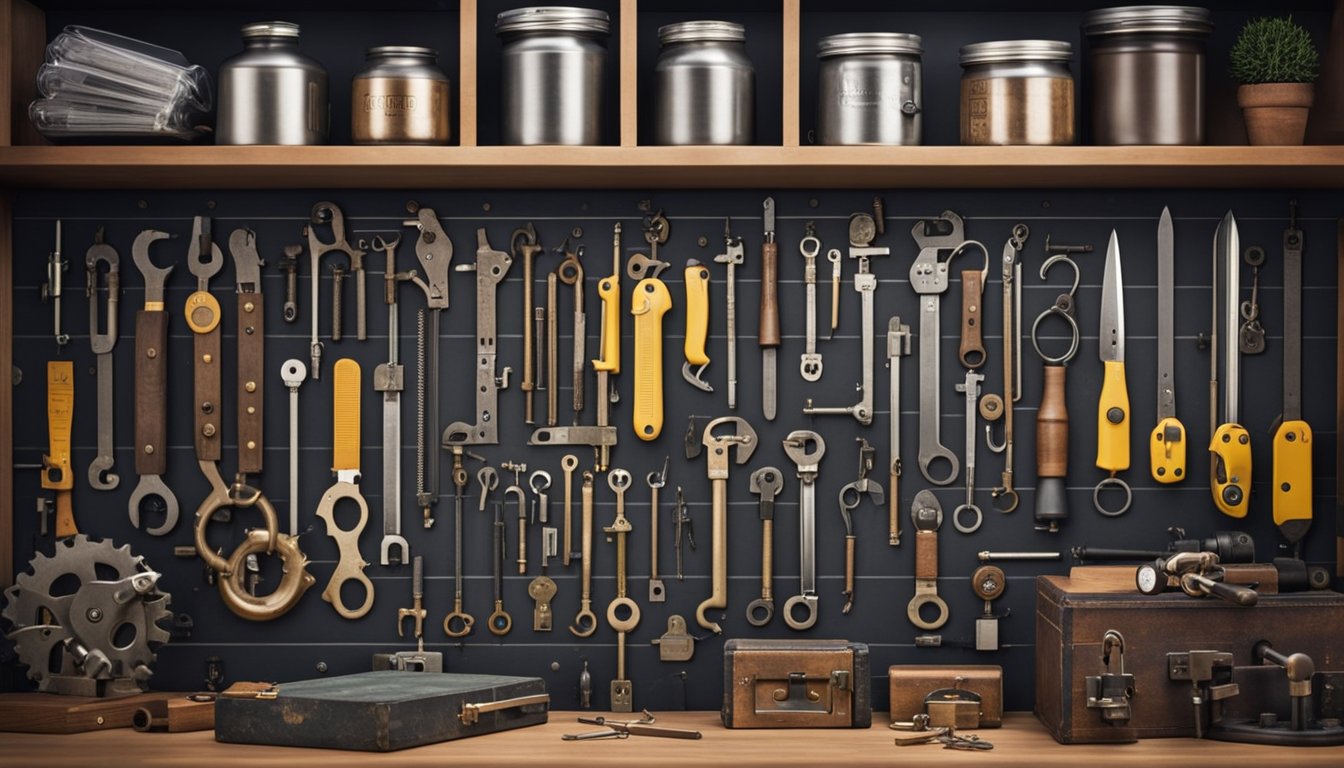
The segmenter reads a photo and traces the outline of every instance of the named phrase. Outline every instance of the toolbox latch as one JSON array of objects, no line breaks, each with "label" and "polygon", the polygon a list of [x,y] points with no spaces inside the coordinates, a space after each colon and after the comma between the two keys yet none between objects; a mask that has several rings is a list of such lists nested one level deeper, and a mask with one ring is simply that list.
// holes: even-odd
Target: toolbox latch
[{"label": "toolbox latch", "polygon": [[851,674],[849,670],[835,670],[831,672],[831,685],[834,690],[843,691],[848,691],[852,690],[851,683]]}]

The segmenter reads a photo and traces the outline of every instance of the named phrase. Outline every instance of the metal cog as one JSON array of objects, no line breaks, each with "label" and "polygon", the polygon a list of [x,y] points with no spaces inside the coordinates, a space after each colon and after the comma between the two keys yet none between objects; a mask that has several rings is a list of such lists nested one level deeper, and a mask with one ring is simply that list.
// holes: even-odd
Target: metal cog
[{"label": "metal cog", "polygon": [[[15,643],[20,662],[28,666],[28,674],[44,691],[51,681],[50,662],[56,652],[60,658],[60,676],[131,680],[142,686],[149,676],[155,649],[169,639],[169,632],[159,625],[173,615],[168,609],[171,596],[157,589],[157,577],[127,545],[116,547],[109,541],[94,541],[81,534],[57,542],[53,556],[38,552],[30,563],[31,572],[19,573],[13,585],[5,591],[6,605],[0,614],[12,627],[7,637]],[[51,594],[58,581],[63,581],[62,595]],[[79,581],[75,588],[70,579]]]}]

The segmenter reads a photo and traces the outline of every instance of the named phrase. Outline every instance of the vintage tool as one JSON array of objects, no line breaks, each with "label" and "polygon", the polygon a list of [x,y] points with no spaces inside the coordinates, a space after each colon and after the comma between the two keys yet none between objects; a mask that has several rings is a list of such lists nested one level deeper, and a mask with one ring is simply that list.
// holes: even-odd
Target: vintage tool
[{"label": "vintage tool", "polygon": [[676,565],[676,573],[678,581],[684,581],[682,543],[684,534],[690,548],[694,551],[696,547],[693,532],[693,523],[684,500],[683,490],[679,485],[676,492],[676,501],[674,507],[674,541]]},{"label": "vintage tool", "polygon": [[611,526],[603,526],[609,542],[615,539],[617,556],[616,563],[616,596],[607,607],[607,621],[618,635],[617,672],[610,685],[611,709],[618,712],[632,711],[632,684],[626,676],[626,635],[638,626],[640,615],[639,605],[627,596],[626,557],[627,536],[633,528],[624,514],[625,494],[631,483],[631,475],[626,470],[613,468],[608,474],[608,485],[616,495],[616,516]]},{"label": "vintage tool", "polygon": [[[956,391],[964,394],[965,400],[966,437],[965,460],[965,501],[954,510],[952,521],[955,528],[962,533],[972,533],[979,529],[983,520],[983,515],[974,498],[975,484],[975,455],[978,438],[976,427],[976,407],[979,399],[980,383],[984,380],[984,376],[972,370],[966,370],[964,383],[955,385]],[[962,512],[972,513],[973,522],[966,524],[961,523]],[[1011,473],[1006,471],[1005,488],[1015,496],[1015,491],[1011,491]]]},{"label": "vintage tool", "polygon": [[[417,361],[416,460],[417,505],[421,508],[424,528],[431,528],[434,521],[433,510],[439,499],[439,465],[431,436],[439,432],[439,346],[441,313],[450,306],[449,276],[453,253],[453,244],[444,231],[435,211],[412,202],[407,205],[408,212],[416,214],[416,219],[403,221],[402,226],[418,228],[415,249],[420,269],[410,273],[410,280],[426,294],[426,308],[417,313]],[[459,493],[466,483],[465,472],[456,460],[454,468],[454,482]],[[427,329],[423,318],[427,310],[429,320]],[[460,517],[460,501],[456,511]]]},{"label": "vintage tool", "polygon": [[534,349],[540,342],[534,338],[533,319],[535,307],[534,294],[534,257],[545,250],[539,243],[534,225],[530,223],[513,231],[510,239],[512,252],[515,258],[521,262],[523,270],[523,364],[520,387],[524,394],[525,424],[534,424],[534,405],[533,398],[540,366],[535,366]]},{"label": "vintage tool", "polygon": [[597,616],[591,609],[591,588],[593,501],[594,474],[586,470],[582,476],[581,499],[581,589],[580,609],[569,629],[576,637],[589,637],[597,630]]},{"label": "vintage tool", "polygon": [[[117,548],[110,540],[94,541],[81,534],[56,541],[52,555],[37,552],[26,570],[17,574],[14,585],[5,590],[6,605],[0,615],[11,625],[6,638],[13,643],[18,662],[28,667],[27,675],[44,693],[104,697],[126,696],[147,690],[157,649],[169,640],[170,595],[157,587],[160,576],[126,545]],[[61,584],[77,584],[72,592]]]},{"label": "vintage tool", "polygon": [[580,702],[580,706],[585,709],[591,709],[592,678],[586,657],[583,661],[583,667],[580,674],[578,687]]},{"label": "vintage tool", "polygon": [[265,265],[257,250],[255,232],[240,227],[230,234],[229,249],[234,261],[237,314],[237,338],[238,354],[237,373],[239,456],[237,485],[245,485],[247,474],[259,474],[263,467],[264,445],[264,381],[265,377],[264,344],[265,333],[261,267]]},{"label": "vintage tool", "polygon": [[920,731],[913,732],[911,736],[905,737],[897,736],[894,743],[898,746],[907,746],[930,743],[937,743],[942,744],[944,749],[983,751],[993,750],[994,745],[975,734],[964,736],[956,734],[954,726],[939,726]]},{"label": "vintage tool", "polygon": [[1166,557],[1177,552],[1210,552],[1216,554],[1222,563],[1255,563],[1255,542],[1249,534],[1237,531],[1218,531],[1210,538],[1205,539],[1195,538],[1187,539],[1184,528],[1172,527],[1167,530],[1171,538],[1164,550],[1134,550],[1077,546],[1072,549],[1072,555],[1078,562],[1095,561],[1106,561],[1147,560]]},{"label": "vintage tool", "polygon": [[991,551],[986,550],[978,553],[979,562],[1031,560],[1058,560],[1062,556],[1060,552],[1039,551],[1033,552]]},{"label": "vintage tool", "polygon": [[520,484],[522,473],[526,472],[527,464],[505,461],[500,464],[500,468],[514,473],[514,483],[507,487],[504,494],[506,502],[510,495],[514,497],[516,504],[518,527],[517,557],[515,561],[518,567],[518,572],[521,576],[526,573],[527,557],[527,504],[526,493]]},{"label": "vintage tool", "polygon": [[645,736],[696,740],[702,738],[701,732],[692,730],[670,728],[650,725],[656,721],[646,708],[641,719],[629,721],[615,721],[603,717],[589,718],[581,717],[577,719],[579,723],[607,727],[607,731],[597,731],[578,734],[563,734],[562,739],[568,741],[589,740],[611,738],[625,739],[631,736]]},{"label": "vintage tool", "polygon": [[[319,201],[312,209],[309,222],[303,229],[308,241],[312,277],[311,282],[312,321],[310,373],[315,380],[319,379],[322,345],[318,337],[320,262],[325,255],[332,252],[344,253],[348,257],[350,270],[355,273],[357,297],[357,339],[363,341],[366,337],[366,282],[363,264],[364,251],[356,248],[346,239],[344,215],[338,205],[328,201]],[[333,321],[332,334],[333,340],[340,340],[341,311],[341,287],[339,278],[333,283]],[[331,226],[332,242],[322,242],[315,227],[324,223]]]},{"label": "vintage tool", "polygon": [[281,368],[282,380],[289,392],[289,507],[290,537],[300,536],[299,523],[299,437],[300,431],[298,390],[307,377],[307,370],[302,361],[293,358],[285,361]]},{"label": "vintage tool", "polygon": [[[585,380],[584,369],[586,357],[586,315],[584,297],[584,273],[582,262],[584,247],[580,244],[572,252],[569,248],[569,242],[567,238],[557,251],[565,256],[555,269],[560,282],[573,287],[572,358],[572,384],[573,406],[576,422],[580,413],[584,410],[585,394]],[[565,564],[568,565],[568,544],[566,544]]]},{"label": "vintage tool", "polygon": [[1225,574],[1216,553],[1203,551],[1199,552],[1179,552],[1142,565],[1136,570],[1136,584],[1139,591],[1147,595],[1160,594],[1173,587],[1178,587],[1192,597],[1203,597],[1211,594],[1238,606],[1254,606],[1258,601],[1258,594],[1251,588],[1222,582]]},{"label": "vintage tool", "polygon": [[553,270],[547,277],[546,337],[547,341],[546,362],[547,426],[555,426],[558,422],[558,396],[559,392],[558,375],[558,351],[559,337],[558,314],[558,275]]},{"label": "vintage tool", "polygon": [[891,453],[889,472],[889,546],[900,546],[900,481],[903,471],[900,449],[900,421],[901,409],[900,386],[900,360],[910,354],[910,330],[908,325],[903,324],[898,316],[893,316],[889,321],[887,337],[887,354],[890,373],[889,445]]},{"label": "vintage tool", "polygon": [[1176,415],[1174,352],[1174,252],[1172,219],[1168,208],[1164,208],[1158,225],[1158,302],[1157,309],[1158,331],[1158,358],[1157,425],[1152,433],[1150,452],[1152,476],[1157,482],[1167,484],[1181,481],[1185,478],[1186,444],[1185,428]]},{"label": "vintage tool", "polygon": [[686,301],[686,327],[684,347],[685,362],[682,367],[682,376],[689,384],[705,392],[713,392],[713,386],[701,377],[710,362],[706,349],[709,320],[709,290],[710,274],[708,268],[695,259],[689,259],[684,270]]},{"label": "vintage tool", "polygon": [[[385,253],[384,290],[384,301],[388,309],[388,362],[375,367],[373,386],[374,391],[383,393],[382,441],[383,445],[382,485],[383,529],[380,550],[380,565],[407,564],[410,556],[409,544],[401,533],[401,393],[404,388],[404,366],[400,363],[399,348],[399,319],[397,289],[399,283],[411,280],[416,274],[414,270],[408,273],[397,273],[394,255],[401,240],[400,234],[389,240],[380,235],[372,241],[372,249]],[[359,248],[363,249],[367,246],[361,239]]]},{"label": "vintage tool", "polygon": [[578,458],[572,454],[566,454],[561,461],[562,472],[564,476],[563,499],[564,536],[562,556],[563,564],[567,567],[575,553],[572,548],[573,488],[573,474],[578,466]]},{"label": "vintage tool", "polygon": [[176,497],[163,481],[167,466],[167,338],[168,316],[164,304],[164,285],[174,266],[158,269],[149,258],[149,248],[154,242],[172,237],[167,233],[155,230],[141,231],[133,244],[133,261],[145,280],[145,306],[136,314],[135,389],[135,465],[139,481],[129,500],[129,513],[132,526],[139,529],[141,511],[147,498],[160,499],[164,512],[164,521],[158,528],[145,529],[150,535],[161,536],[171,531],[177,522],[179,509]]},{"label": "vintage tool", "polygon": [[655,271],[655,276],[645,278],[637,284],[632,295],[630,313],[634,316],[635,334],[635,355],[633,425],[636,436],[645,441],[655,440],[661,432],[663,421],[662,319],[672,306],[670,294],[665,283],[657,277]]},{"label": "vintage tool", "polygon": [[[938,219],[918,221],[912,229],[912,235],[920,249],[910,271],[911,286],[920,297],[919,361],[920,379],[919,442],[918,463],[921,473],[927,481],[936,485],[948,485],[955,481],[959,471],[959,463],[955,454],[940,443],[940,418],[939,352],[941,295],[948,289],[948,270],[951,259],[959,252],[965,240],[962,218],[952,211],[944,211]],[[949,466],[948,475],[941,477],[933,477],[932,466],[935,460],[941,460]],[[947,258],[939,260],[945,252]]]},{"label": "vintage tool", "polygon": [[[1096,466],[1108,472],[1109,476],[1098,483],[1094,490],[1094,506],[1102,515],[1114,517],[1122,514],[1129,509],[1132,497],[1129,485],[1116,474],[1129,468],[1130,426],[1129,402],[1125,374],[1125,335],[1123,282],[1117,233],[1113,230],[1109,241],[1103,281],[1099,330],[1100,358],[1104,365],[1103,384],[1098,404],[1098,442]],[[1124,492],[1124,503],[1118,507],[1108,507],[1102,504],[1101,493],[1110,486]]]},{"label": "vintage tool", "polygon": [[1231,652],[1211,650],[1192,650],[1187,652],[1175,652],[1167,654],[1168,668],[1168,679],[1175,681],[1190,681],[1192,691],[1192,703],[1194,710],[1194,738],[1206,738],[1209,724],[1221,721],[1222,701],[1239,694],[1239,686],[1234,681],[1234,658]]},{"label": "vintage tool", "polygon": [[871,257],[890,255],[890,248],[871,246],[875,228],[868,214],[855,214],[851,217],[849,257],[857,260],[858,267],[854,280],[854,287],[861,297],[862,327],[862,380],[856,388],[860,391],[860,401],[852,406],[832,407],[814,407],[811,398],[807,400],[803,413],[807,415],[851,415],[863,426],[871,424],[873,413],[874,377],[874,301],[878,278],[870,271]]},{"label": "vintage tool", "polygon": [[543,470],[535,470],[529,477],[529,486],[534,495],[532,501],[532,522],[539,522],[543,524],[549,522],[549,496],[548,491],[552,484],[552,479],[549,473]]},{"label": "vintage tool", "polygon": [[[1344,504],[1337,504],[1335,512],[1336,534],[1336,561],[1335,570],[1336,582],[1344,585]],[[1344,216],[1336,220],[1336,259],[1337,273],[1344,273]],[[1344,499],[1344,452],[1337,452],[1335,467],[1337,498]],[[1336,433],[1344,433],[1344,387],[1337,386],[1336,399]],[[1337,302],[1336,337],[1344,337],[1344,302]],[[1336,373],[1337,381],[1344,381],[1344,355],[1337,356]],[[1336,26],[1344,29],[1344,14],[1339,14]],[[1340,50],[1339,55],[1344,55],[1344,50]]]},{"label": "vintage tool", "polygon": [[1252,286],[1249,300],[1242,301],[1240,305],[1241,323],[1238,334],[1240,353],[1252,355],[1261,354],[1266,350],[1265,330],[1260,320],[1260,306],[1258,301],[1260,272],[1265,260],[1265,250],[1259,246],[1248,247],[1243,256],[1245,263],[1252,268]]},{"label": "vintage tool", "polygon": [[1302,385],[1302,338],[1301,315],[1303,234],[1296,221],[1296,203],[1291,208],[1290,223],[1283,236],[1284,263],[1283,406],[1273,439],[1273,519],[1280,532],[1296,551],[1300,551],[1300,541],[1311,525],[1313,511],[1312,432],[1310,425],[1302,419],[1301,391]]},{"label": "vintage tool", "polygon": [[762,405],[764,418],[769,422],[775,419],[777,408],[777,350],[781,343],[778,297],[778,247],[775,230],[775,203],[773,197],[766,197],[763,202],[764,241],[762,247],[762,268],[758,338],[759,345],[762,349]]},{"label": "vintage tool", "polygon": [[[1101,660],[1105,670],[1102,675],[1085,676],[1086,708],[1099,710],[1102,721],[1108,724],[1121,725],[1128,723],[1132,716],[1131,701],[1135,694],[1134,675],[1126,673],[1124,662],[1125,641],[1120,632],[1110,629],[1103,634]],[[1114,655],[1117,671],[1113,672],[1111,664]]]},{"label": "vintage tool", "polygon": [[[912,505],[911,514],[916,536],[915,575],[915,593],[907,608],[907,615],[912,624],[921,629],[930,631],[938,629],[945,624],[949,616],[948,606],[937,592],[938,558],[937,552],[938,530],[942,522],[942,509],[937,497],[928,489],[917,492]],[[926,605],[932,605],[937,611],[937,616],[932,620],[924,619],[920,610]]]},{"label": "vintage tool", "polygon": [[859,505],[865,494],[876,505],[880,507],[884,504],[884,492],[881,485],[868,478],[868,473],[872,471],[875,465],[875,450],[863,437],[856,439],[859,444],[859,470],[857,479],[841,488],[838,498],[838,506],[846,528],[845,549],[845,584],[844,593],[846,601],[841,613],[848,614],[852,608],[855,595],[855,550],[856,538],[851,514]]},{"label": "vintage tool", "polygon": [[[701,441],[707,460],[707,476],[711,483],[712,509],[712,595],[697,606],[697,624],[718,634],[723,633],[720,625],[707,617],[706,611],[710,609],[722,609],[727,607],[727,529],[728,498],[727,485],[730,465],[729,454],[736,447],[735,460],[740,466],[748,461],[758,445],[758,438],[750,423],[740,417],[720,417],[709,422],[704,428]],[[683,516],[679,511],[678,520]]]},{"label": "vintage tool", "polygon": [[492,445],[498,443],[498,390],[507,388],[511,369],[507,366],[497,375],[496,368],[498,349],[496,332],[497,324],[497,292],[499,283],[503,281],[512,263],[509,254],[493,249],[490,245],[485,228],[478,228],[476,260],[474,264],[456,266],[457,271],[474,271],[476,275],[477,320],[476,345],[476,418],[474,423],[459,421],[448,424],[442,435],[442,446],[451,452],[454,458],[454,472],[458,471],[467,445]]},{"label": "vintage tool", "polygon": [[[1006,458],[1000,484],[990,491],[995,506],[1000,512],[1009,513],[1017,509],[1019,498],[1014,486],[1015,457],[1014,452],[1014,405],[1021,397],[1021,315],[1022,251],[1029,236],[1029,227],[1019,223],[1012,228],[1009,239],[1005,242],[1001,263],[1003,318],[1002,325],[1003,347],[1003,394],[999,409],[1004,425],[1004,437],[1001,445],[987,439],[990,450],[997,453],[1002,452]],[[993,420],[992,401],[981,400],[981,409],[990,408],[989,420]],[[954,514],[954,526],[958,522]],[[987,438],[990,434],[987,424]]]},{"label": "vintage tool", "polygon": [[68,268],[68,262],[64,257],[62,251],[62,222],[58,219],[55,225],[55,247],[48,255],[47,266],[47,280],[41,287],[41,295],[44,302],[50,301],[53,307],[53,321],[54,337],[58,351],[69,341],[69,335],[63,332],[62,325],[61,298],[62,300],[64,275]]},{"label": "vintage tool", "polygon": [[831,313],[830,332],[827,340],[833,339],[834,333],[838,326],[839,320],[840,298],[840,291],[842,280],[842,272],[843,256],[839,249],[832,248],[827,253],[827,258],[831,265]]},{"label": "vintage tool", "polygon": [[649,602],[665,602],[666,598],[665,585],[659,576],[658,565],[659,539],[658,530],[660,489],[665,487],[668,465],[671,457],[666,457],[661,472],[650,472],[646,477],[646,482],[650,490],[650,563]]},{"label": "vintage tool", "polygon": [[[363,571],[367,566],[358,549],[359,538],[368,520],[368,506],[360,490],[360,425],[361,373],[359,364],[351,358],[337,360],[333,367],[333,461],[331,470],[337,480],[320,499],[316,514],[325,523],[327,532],[338,543],[339,561],[322,595],[344,619],[358,619],[367,614],[374,602],[374,586]],[[334,515],[337,502],[344,499],[352,500],[360,511],[357,524],[348,529],[340,529]],[[352,609],[343,604],[342,589],[345,581],[355,580],[364,588],[365,598],[360,607]]]},{"label": "vintage tool", "polygon": [[550,558],[558,555],[558,531],[555,527],[546,526],[542,527],[541,574],[529,582],[527,590],[529,595],[534,601],[533,630],[537,632],[548,632],[552,630],[553,614],[551,603],[557,592],[557,585],[547,574]]},{"label": "vintage tool", "polygon": [[742,265],[745,259],[745,251],[742,238],[731,235],[730,219],[725,219],[724,234],[724,252],[715,256],[715,262],[725,264],[727,276],[726,281],[727,364],[727,402],[729,410],[736,409],[736,388],[737,382],[736,349],[737,340],[736,327],[736,308],[735,275],[736,267]]},{"label": "vintage tool", "polygon": [[668,617],[667,632],[650,642],[659,647],[659,657],[662,662],[679,662],[690,661],[693,657],[696,638],[688,633],[686,621],[682,615],[673,614]]},{"label": "vintage tool", "polygon": [[[89,306],[89,336],[91,349],[97,359],[97,454],[89,466],[88,475],[90,486],[97,490],[113,490],[119,485],[119,477],[113,470],[115,462],[114,407],[114,363],[113,352],[119,336],[118,310],[120,293],[119,257],[117,251],[104,241],[104,230],[100,227],[96,234],[94,243],[86,253],[86,296]],[[106,309],[100,332],[98,305],[99,295],[104,290]],[[104,289],[99,288],[99,272],[103,273]],[[99,267],[100,262],[108,267],[104,273]]]},{"label": "vintage tool", "polygon": [[754,470],[750,478],[750,491],[759,497],[758,506],[762,529],[761,586],[760,597],[751,601],[746,608],[747,621],[754,626],[763,626],[769,623],[774,614],[773,591],[773,531],[775,499],[783,489],[783,475],[773,465]]},{"label": "vintage tool", "polygon": [[[460,502],[455,515],[454,550],[454,599],[453,608],[443,619],[443,628],[446,635],[453,638],[463,637],[471,633],[474,623],[474,616],[465,612],[463,608],[462,543],[464,539]],[[479,512],[485,513],[489,494],[498,487],[498,473],[493,467],[485,466],[478,470],[476,477],[480,487]],[[463,491],[458,491],[459,500]]]},{"label": "vintage tool", "polygon": [[887,674],[890,698],[891,730],[916,730],[920,727],[952,727],[958,729],[998,728],[1002,726],[1004,705],[1003,668],[997,665],[965,664],[911,664],[890,666]]},{"label": "vintage tool", "polygon": [[[789,598],[783,606],[784,621],[794,630],[805,630],[814,625],[817,619],[819,599],[816,593],[815,522],[815,485],[821,459],[825,452],[825,443],[820,434],[807,430],[796,430],[788,434],[782,444],[786,454],[795,464],[800,485],[800,594]],[[796,613],[800,608],[803,613],[801,619]]]},{"label": "vintage tool", "polygon": [[343,337],[343,286],[348,271],[345,266],[335,265],[332,269],[332,326],[331,337],[333,341],[341,341]]},{"label": "vintage tool", "polygon": [[971,588],[975,595],[983,601],[983,613],[976,619],[975,630],[975,650],[980,651],[999,651],[998,617],[993,613],[992,602],[1002,597],[1007,587],[1007,579],[1003,569],[992,565],[982,565],[973,572],[970,578]]},{"label": "vintage tool", "polygon": [[[1040,269],[1041,280],[1045,281],[1051,266],[1064,263],[1073,270],[1073,283],[1068,292],[1058,294],[1053,304],[1038,315],[1032,325],[1031,338],[1033,346],[1043,362],[1043,388],[1036,421],[1036,441],[1037,488],[1034,520],[1036,529],[1054,533],[1068,516],[1068,505],[1065,485],[1068,469],[1069,426],[1066,394],[1067,368],[1078,351],[1081,335],[1077,320],[1076,294],[1080,280],[1079,266],[1067,253],[1054,253],[1045,260]],[[1064,352],[1058,355],[1047,354],[1041,343],[1040,332],[1043,323],[1050,318],[1060,318],[1068,328],[1070,343]]]},{"label": "vintage tool", "polygon": [[976,371],[986,363],[987,355],[983,342],[982,326],[984,290],[988,275],[988,263],[989,259],[987,249],[977,241],[969,241],[968,246],[972,244],[981,249],[985,257],[985,263],[981,270],[970,269],[961,271],[962,295],[962,310],[959,358],[963,366]]},{"label": "vintage tool", "polygon": [[40,484],[43,490],[55,490],[56,523],[55,530],[58,539],[76,535],[78,531],[73,515],[72,496],[74,481],[71,465],[71,438],[74,404],[74,374],[72,361],[54,361],[47,362],[47,405],[49,452],[43,455]]},{"label": "vintage tool", "polygon": [[776,640],[734,638],[724,642],[723,657],[725,684],[721,717],[724,726],[730,728],[869,728],[872,721],[870,659],[869,648],[865,644],[833,639],[798,639]]},{"label": "vintage tool", "polygon": [[658,278],[671,264],[658,258],[658,247],[667,242],[670,235],[670,224],[661,210],[656,213],[645,216],[642,221],[643,236],[649,248],[649,254],[635,253],[627,262],[627,275],[636,282],[651,277]]},{"label": "vintage tool", "polygon": [[[1211,350],[1210,406],[1211,410],[1210,471],[1210,487],[1215,504],[1225,515],[1237,518],[1245,517],[1249,508],[1249,495],[1252,472],[1252,456],[1249,433],[1239,422],[1240,372],[1240,349],[1238,343],[1239,237],[1235,218],[1230,210],[1219,224],[1214,240],[1213,340]],[[1222,388],[1220,413],[1219,385],[1221,381]]]},{"label": "vintage tool", "polygon": [[285,297],[282,309],[282,317],[287,324],[297,322],[298,314],[297,294],[298,295],[297,281],[299,266],[299,257],[304,249],[302,245],[284,246],[282,258],[278,262],[278,266],[285,277]]},{"label": "vintage tool", "polygon": [[[807,222],[804,236],[800,242],[799,249],[804,259],[804,279],[806,299],[805,320],[805,330],[806,338],[805,349],[800,360],[800,374],[805,381],[814,382],[820,379],[823,369],[822,357],[816,350],[816,293],[817,271],[816,260],[821,248],[821,241],[815,236],[815,222]],[[839,250],[832,249],[838,259]]]},{"label": "vintage tool", "polygon": [[[398,637],[404,637],[404,620],[408,618],[412,619],[417,647],[415,651],[403,651],[390,654],[375,654],[375,668],[425,672],[443,672],[443,658],[441,652],[425,652],[424,647],[424,634],[423,627],[427,612],[423,606],[424,585],[423,580],[423,557],[418,555],[412,559],[412,607],[397,609],[397,619]],[[385,659],[383,664],[377,664],[381,656],[391,657]]]},{"label": "vintage tool", "polygon": [[494,518],[492,540],[493,584],[494,603],[492,612],[487,619],[489,631],[496,636],[503,636],[511,630],[512,622],[511,617],[504,608],[502,573],[503,564],[507,558],[506,547],[505,524],[502,517],[503,501],[494,501],[493,506]]},{"label": "vintage tool", "polygon": [[[1339,678],[1338,673],[1323,670],[1318,672],[1313,657],[1301,652],[1286,654],[1275,650],[1269,641],[1261,640],[1252,648],[1252,658],[1258,667],[1276,666],[1281,668],[1287,683],[1288,717],[1283,719],[1279,711],[1260,709],[1256,719],[1215,718],[1208,734],[1214,739],[1233,742],[1290,746],[1338,746],[1344,743],[1344,728],[1332,714],[1338,713],[1337,697],[1333,694]],[[1244,677],[1250,682],[1258,668],[1237,667],[1232,669],[1230,679],[1210,674],[1209,696],[1214,702],[1241,693],[1237,684],[1231,681]],[[1196,698],[1196,728],[1201,723],[1200,701]],[[1230,666],[1232,654],[1225,654],[1218,658]],[[1317,700],[1321,709],[1317,718]],[[1281,693],[1274,698],[1282,701]],[[1198,652],[1190,652],[1194,658]]]},{"label": "vintage tool", "polygon": [[[195,446],[197,458],[207,479],[219,475],[217,464],[222,456],[222,385],[221,328],[222,312],[218,301],[209,291],[209,280],[223,268],[224,259],[221,250],[213,241],[211,217],[198,217],[193,220],[193,233],[187,256],[188,268],[196,278],[198,288],[187,299],[184,312],[188,326],[193,333],[194,409],[196,415]],[[243,257],[238,263],[249,262],[256,253],[254,244],[250,254],[246,252],[246,230],[239,230],[245,233],[239,243],[243,246]],[[260,351],[261,342],[259,337],[250,341],[251,349]],[[210,484],[216,490],[225,488],[221,480]],[[221,521],[229,519],[226,513],[220,517]],[[241,353],[243,340],[239,338],[239,348]]]}]

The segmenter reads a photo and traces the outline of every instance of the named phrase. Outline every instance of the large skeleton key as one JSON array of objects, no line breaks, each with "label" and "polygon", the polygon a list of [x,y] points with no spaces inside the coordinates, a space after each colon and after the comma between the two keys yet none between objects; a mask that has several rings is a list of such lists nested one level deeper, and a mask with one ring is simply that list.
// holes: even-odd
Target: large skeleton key
[{"label": "large skeleton key", "polygon": [[528,594],[535,601],[533,630],[539,632],[548,632],[552,630],[552,616],[551,601],[557,593],[557,585],[546,573],[550,557],[556,556],[558,552],[558,530],[553,527],[542,527],[542,574],[531,581],[528,587]]},{"label": "large skeleton key", "polygon": [[617,550],[616,583],[616,596],[608,606],[607,613],[608,622],[618,634],[617,675],[610,683],[611,711],[622,712],[632,711],[632,683],[626,678],[625,665],[626,635],[637,627],[640,616],[639,606],[627,596],[626,555],[627,536],[632,527],[624,513],[624,496],[632,481],[630,473],[622,469],[612,469],[608,475],[608,485],[617,496],[616,517],[612,525],[602,528],[610,540],[614,536]]}]

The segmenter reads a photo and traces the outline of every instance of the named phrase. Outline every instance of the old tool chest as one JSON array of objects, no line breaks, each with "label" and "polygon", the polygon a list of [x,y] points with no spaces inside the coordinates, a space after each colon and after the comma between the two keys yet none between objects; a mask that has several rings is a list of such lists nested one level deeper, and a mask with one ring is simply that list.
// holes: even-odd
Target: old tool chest
[{"label": "old tool chest", "polygon": [[866,728],[871,726],[870,663],[868,645],[841,640],[780,640],[730,639],[724,643],[724,695],[721,716],[725,726],[731,728]]},{"label": "old tool chest", "polygon": [[1002,668],[996,665],[892,665],[888,670],[891,721],[904,723],[919,714],[929,714],[931,726],[955,725],[958,729],[996,728],[1002,725],[1003,703]]},{"label": "old tool chest", "polygon": [[550,699],[540,678],[466,674],[445,674],[392,671],[378,671],[281,684],[271,692],[243,697],[222,696],[217,703],[215,732],[217,741],[271,745],[315,747],[384,752],[546,723]]},{"label": "old tool chest", "polygon": [[[1212,598],[1196,599],[1179,592],[1146,597],[1118,580],[1048,576],[1037,577],[1035,713],[1059,743],[1119,742],[1145,738],[1194,736],[1191,682],[1168,679],[1168,654],[1200,650],[1232,652],[1235,665],[1253,665],[1254,644],[1264,639],[1283,652],[1303,652],[1313,659],[1317,669],[1338,669],[1344,662],[1344,595],[1326,590],[1260,596],[1257,606],[1243,607]],[[1127,717],[1115,717],[1120,708],[1109,709],[1089,700],[1088,677],[1101,678],[1108,673],[1133,677],[1094,681],[1093,699],[1106,681],[1130,692],[1126,702],[1114,702],[1127,707]],[[1109,633],[1118,633],[1123,642],[1108,644],[1109,665],[1103,661],[1103,638]]]}]

